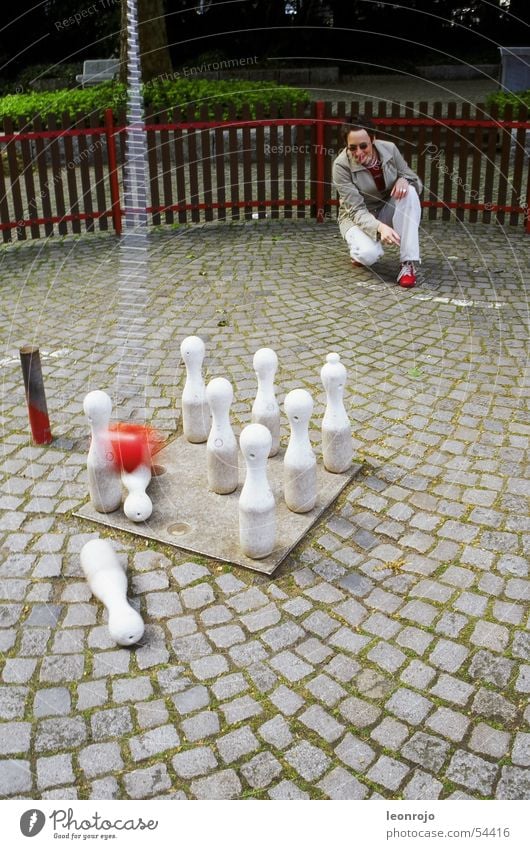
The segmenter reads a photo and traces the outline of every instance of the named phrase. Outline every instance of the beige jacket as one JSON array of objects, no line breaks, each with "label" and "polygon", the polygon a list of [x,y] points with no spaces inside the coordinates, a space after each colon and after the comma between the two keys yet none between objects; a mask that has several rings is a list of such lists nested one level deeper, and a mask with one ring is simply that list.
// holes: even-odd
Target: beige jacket
[{"label": "beige jacket", "polygon": [[358,225],[371,239],[376,239],[378,221],[376,215],[384,204],[390,200],[390,192],[398,177],[404,177],[416,190],[419,196],[423,187],[419,177],[411,170],[395,145],[390,142],[375,140],[374,145],[380,158],[386,187],[384,192],[379,192],[369,171],[363,166],[357,164],[346,148],[338,155],[333,164],[333,181],[340,197],[340,204],[338,220],[342,236],[354,225]]}]

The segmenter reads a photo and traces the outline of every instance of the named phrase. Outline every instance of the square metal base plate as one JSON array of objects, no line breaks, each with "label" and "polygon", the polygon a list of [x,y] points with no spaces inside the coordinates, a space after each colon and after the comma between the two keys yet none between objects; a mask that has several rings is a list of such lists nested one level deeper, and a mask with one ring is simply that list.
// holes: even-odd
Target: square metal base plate
[{"label": "square metal base plate", "polygon": [[148,491],[153,503],[153,512],[148,522],[134,523],[125,516],[122,509],[108,514],[97,513],[89,502],[76,512],[76,516],[221,561],[242,566],[264,574],[271,575],[360,469],[360,465],[353,465],[344,474],[333,474],[326,471],[319,460],[318,469],[319,494],[315,508],[306,514],[297,514],[290,511],[283,500],[283,460],[285,449],[281,447],[279,453],[268,461],[268,478],[277,503],[277,539],[274,551],[266,558],[255,560],[243,555],[239,547],[238,502],[245,475],[245,464],[243,458],[239,458],[239,485],[236,491],[228,495],[220,495],[210,492],[207,485],[206,444],[191,444],[180,435],[164,447],[156,456],[156,467],[163,472],[153,477]]}]

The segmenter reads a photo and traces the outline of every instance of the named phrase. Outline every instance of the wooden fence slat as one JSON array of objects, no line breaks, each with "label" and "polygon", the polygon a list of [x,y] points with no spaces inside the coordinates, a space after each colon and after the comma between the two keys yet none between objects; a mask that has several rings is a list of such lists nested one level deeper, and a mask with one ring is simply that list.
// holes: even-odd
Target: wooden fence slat
[{"label": "wooden fence slat", "polygon": [[[442,113],[442,106],[441,102],[434,102],[432,116],[437,122],[433,128],[432,132],[431,153],[431,162],[429,180],[429,193],[428,200],[435,202],[439,200],[438,192],[439,178],[439,164],[442,153],[441,148],[441,128],[440,121]],[[429,220],[438,218],[438,207],[430,206],[428,214]]]},{"label": "wooden fence slat", "polygon": [[[506,201],[509,183],[510,159],[510,153],[512,145],[512,130],[509,128],[500,128],[500,135],[501,146],[498,176],[498,188],[496,202],[500,207],[506,205]],[[504,114],[504,119],[510,122],[513,118],[513,106],[510,104],[506,104]],[[500,210],[496,213],[498,222],[504,223],[505,219],[505,212]]]},{"label": "wooden fence slat", "polygon": [[[160,130],[160,154],[162,169],[163,201],[164,205],[165,224],[172,224],[174,221],[174,213],[171,207],[173,203],[172,180],[171,170],[172,171],[169,134],[169,130]],[[167,112],[161,113],[161,121],[164,125],[170,123],[170,116]]]},{"label": "wooden fence slat", "polygon": [[[79,207],[77,187],[77,167],[81,160],[79,156],[74,154],[73,143],[72,137],[65,135],[64,140],[65,161],[67,182],[69,203],[69,209],[68,214],[78,216],[80,211]],[[73,122],[71,116],[67,113],[62,113],[62,123],[63,129],[71,127]],[[80,220],[74,218],[71,223],[72,231],[77,234],[81,234],[81,227]]]},{"label": "wooden fence slat", "polygon": [[[462,204],[466,203],[468,159],[469,150],[468,133],[467,127],[463,126],[458,128],[459,136],[458,175],[456,186],[456,200],[458,204]],[[461,112],[461,119],[470,121],[470,105],[467,103],[462,103]],[[455,212],[457,220],[463,221],[465,217],[465,210],[462,208],[457,208]]]},{"label": "wooden fence slat", "polygon": [[[66,213],[65,208],[64,191],[61,170],[61,162],[60,135],[50,139],[49,145],[50,149],[52,166],[52,182],[54,191],[56,215],[62,219]],[[57,123],[55,115],[49,115],[47,119],[48,130],[57,130]],[[68,226],[66,221],[62,220],[58,224],[58,230],[60,235],[66,235],[68,231]]]},{"label": "wooden fence slat", "polygon": [[[161,224],[161,216],[160,211],[156,211],[161,205],[160,201],[159,182],[159,162],[157,138],[157,132],[151,131],[146,131],[147,149],[147,178],[150,189],[150,204],[154,211],[152,213],[152,223],[155,227]],[[145,120],[145,125],[154,125],[157,121],[158,115],[146,115]]]},{"label": "wooden fence slat", "polygon": [[[413,126],[410,124],[405,125],[404,143],[402,153],[408,164],[412,167],[415,163],[415,151],[413,142],[414,130]],[[414,103],[411,101],[407,101],[405,105],[405,117],[411,119],[415,116]]]},{"label": "wooden fence slat", "polygon": [[[526,195],[522,195],[523,173],[524,163],[526,155],[526,138],[528,130],[524,127],[519,127],[515,134],[515,144],[512,181],[512,189],[510,201],[511,206],[523,206],[527,201]],[[528,121],[529,113],[528,107],[522,104],[520,104],[517,114],[517,120],[520,122]],[[509,222],[512,226],[518,224],[520,213],[511,212]]]},{"label": "wooden fence slat", "polygon": [[[19,166],[17,154],[17,144],[16,140],[11,140],[6,144],[6,149],[9,171],[10,193],[12,199],[15,221],[18,222],[25,220],[25,216],[21,192]],[[12,119],[6,117],[4,120],[4,126],[6,134],[12,134],[14,131],[14,125]],[[17,240],[26,240],[26,227],[20,224],[16,229]]]},{"label": "wooden fence slat", "polygon": [[[257,189],[257,199],[262,202],[266,200],[266,187],[265,148],[265,131],[263,126],[256,128],[255,134],[256,142],[256,167]],[[256,106],[256,119],[262,119],[265,117],[265,110],[263,104],[259,103]],[[258,218],[266,218],[266,206],[262,204],[258,208]]]},{"label": "wooden fence slat", "polygon": [[[334,160],[341,148],[340,144],[337,146],[337,137],[340,136],[340,125],[333,126],[326,123],[324,130],[324,198],[331,198],[334,194],[333,187],[332,168]],[[315,185],[316,173],[314,173],[316,157],[312,155],[308,157],[310,169],[310,177],[311,197],[313,200],[316,196],[314,189]],[[328,118],[332,117],[332,102],[325,102],[325,117]],[[331,207],[326,202],[322,213],[324,218],[329,215]],[[315,132],[311,134],[311,143],[316,144],[316,127],[314,127]],[[314,216],[318,215],[318,211],[312,205],[310,213]],[[336,117],[344,117],[344,111],[341,113],[337,112]],[[344,102],[342,106],[344,110]]]},{"label": "wooden fence slat", "polygon": [[[487,154],[484,185],[485,185],[484,194],[484,200],[485,204],[491,205],[493,197],[493,192],[494,178],[496,159],[496,151],[498,131],[498,127],[491,127],[487,129]],[[491,223],[491,209],[484,209],[482,219],[484,223]],[[493,104],[491,111],[490,118],[496,121],[498,118],[498,108],[497,104]]]},{"label": "wooden fence slat", "polygon": [[[238,137],[238,130],[232,125],[236,120],[236,110],[234,105],[230,104],[228,111],[228,119],[231,124],[229,128],[229,153],[230,175],[230,197],[233,204],[239,203],[239,160]],[[231,210],[231,215],[232,219],[240,219],[240,209],[237,205],[232,205]]]},{"label": "wooden fence slat", "polygon": [[[107,202],[107,194],[106,190],[108,183],[108,178],[105,174],[102,146],[103,134],[95,133],[90,135],[91,141],[89,151],[93,156],[96,195],[97,201],[97,208],[99,212],[110,210],[112,205],[110,199]],[[108,218],[105,214],[98,216],[98,224],[99,230],[109,230]],[[95,129],[100,126],[99,116],[93,111],[90,117],[90,127]]]},{"label": "wooden fence slat", "polygon": [[[400,125],[392,124],[389,128],[389,138],[401,151],[402,147],[402,138],[401,129]],[[401,103],[392,102],[391,107],[391,118],[399,118],[401,115]]]},{"label": "wooden fence slat", "polygon": [[[446,139],[444,149],[444,173],[442,197],[444,204],[452,202],[455,193],[454,152],[458,129],[454,127],[448,127],[446,131]],[[451,220],[454,214],[454,210],[445,205],[442,210],[442,220]],[[456,103],[449,103],[447,109],[447,118],[456,118]]]},{"label": "wooden fence slat", "polygon": [[[7,154],[3,146],[4,145],[0,145],[0,221],[7,223],[11,222],[11,217],[9,207],[7,200],[7,191],[4,170],[8,173],[9,165]],[[13,237],[11,228],[2,229],[2,237],[4,242],[11,242]],[[7,133],[5,126],[2,126],[1,133]]]},{"label": "wooden fence slat", "polygon": [[[290,153],[286,153],[286,149],[292,148],[292,130],[291,126],[285,125],[283,128],[283,149],[282,154],[283,176],[283,198],[287,201],[292,200],[292,158]],[[293,108],[290,102],[283,105],[283,114],[285,118],[293,116]],[[284,206],[284,217],[291,219],[293,216],[293,208],[292,204],[286,203]]]},{"label": "wooden fence slat", "polygon": [[217,216],[218,220],[226,220],[226,209],[222,207],[226,202],[225,171],[225,132],[223,128],[223,110],[220,104],[214,105],[214,119],[217,123],[215,130],[215,158],[216,180],[216,202],[221,205],[217,210]]},{"label": "wooden fence slat", "polygon": [[[427,133],[427,128],[423,124],[418,128],[417,147],[417,153],[415,169],[422,183],[425,184],[425,175],[426,159],[428,154]],[[421,101],[419,104],[419,117],[423,118],[428,116],[428,101]]]},{"label": "wooden fence slat", "polygon": [[[252,165],[253,147],[251,130],[245,125],[242,130],[242,147],[243,169],[243,194],[245,203],[250,205],[245,205],[244,210],[244,219],[252,219],[252,208],[250,204],[253,199],[253,182]],[[242,107],[241,116],[242,121],[250,121],[251,115],[249,106],[246,104]]]},{"label": "wooden fence slat", "polygon": [[[212,206],[213,197],[212,188],[212,158],[210,129],[203,129],[200,134],[200,149],[201,147],[200,169],[202,181],[202,202],[207,205],[204,211],[204,217],[206,221],[212,221],[214,216]],[[209,121],[209,108],[206,104],[200,107],[200,120],[205,122]]]},{"label": "wooden fence slat", "polygon": [[[470,203],[480,203],[481,199],[481,174],[483,161],[482,150],[483,128],[476,125],[473,137],[472,155],[471,178],[471,185],[469,199]],[[475,109],[474,120],[479,121],[485,118],[484,113],[479,104]],[[469,212],[469,219],[470,223],[475,223],[478,219],[479,213],[477,209],[471,209]]]},{"label": "wooden fence slat", "polygon": [[[187,130],[188,150],[188,161],[190,188],[190,203],[192,204],[191,217],[192,222],[196,223],[200,222],[200,210],[196,207],[200,202],[199,186],[198,167],[197,131],[194,127]],[[187,109],[186,121],[190,123],[195,121],[195,106],[189,105]]]},{"label": "wooden fence slat", "polygon": [[[20,145],[20,149],[22,164],[22,174],[24,183],[26,202],[25,208],[27,211],[25,215],[26,218],[33,219],[38,217],[37,212],[36,193],[33,172],[33,160],[30,143],[28,139],[21,139]],[[37,224],[31,223],[30,230],[32,238],[40,238],[40,229]],[[27,131],[29,128],[24,116],[18,117],[18,126],[22,132]]]},{"label": "wooden fence slat", "polygon": [[[278,142],[278,126],[273,124],[270,128],[270,152],[269,156],[270,170],[270,185],[271,215],[271,219],[278,219],[280,215],[280,211],[278,205],[273,202],[279,200],[279,165]],[[273,120],[278,117],[278,105],[275,101],[270,104],[270,116]]]},{"label": "wooden fence slat", "polygon": [[[186,169],[184,153],[184,139],[183,132],[180,128],[176,128],[173,132],[173,137],[175,164],[176,196],[176,202],[179,206],[186,204],[186,178],[185,180]],[[176,107],[173,112],[173,122],[176,123],[182,122],[182,111]],[[187,223],[187,213],[185,209],[179,209],[178,214],[178,219],[179,223]]]},{"label": "wooden fence slat", "polygon": [[[78,147],[80,159],[80,173],[82,193],[83,209],[84,214],[88,216],[85,220],[86,232],[93,232],[95,219],[92,215],[94,211],[93,206],[91,172],[87,142],[87,136],[83,134],[78,136]],[[86,120],[84,114],[80,113],[77,115],[76,126],[83,128],[86,126]]]},{"label": "wooden fence slat", "polygon": [[[306,163],[310,155],[324,155],[323,151],[311,151],[310,141],[308,144],[309,152],[306,154],[306,142],[308,138],[307,128],[302,125],[298,125],[295,132],[296,180],[296,195],[298,200],[306,200]],[[303,118],[305,114],[305,107],[303,103],[297,103],[295,109],[295,116],[299,118]],[[296,218],[305,218],[306,214],[306,209],[304,203],[297,206]]]}]

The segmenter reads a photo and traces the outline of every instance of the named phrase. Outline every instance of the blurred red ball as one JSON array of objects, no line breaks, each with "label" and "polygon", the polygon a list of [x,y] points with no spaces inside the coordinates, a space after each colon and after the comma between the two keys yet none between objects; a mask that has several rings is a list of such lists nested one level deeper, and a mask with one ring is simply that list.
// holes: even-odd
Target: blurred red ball
[{"label": "blurred red ball", "polygon": [[163,439],[154,429],[146,425],[123,422],[117,422],[109,426],[108,433],[112,447],[114,458],[113,462],[118,471],[132,472],[140,465],[151,465],[153,455],[162,447]]}]

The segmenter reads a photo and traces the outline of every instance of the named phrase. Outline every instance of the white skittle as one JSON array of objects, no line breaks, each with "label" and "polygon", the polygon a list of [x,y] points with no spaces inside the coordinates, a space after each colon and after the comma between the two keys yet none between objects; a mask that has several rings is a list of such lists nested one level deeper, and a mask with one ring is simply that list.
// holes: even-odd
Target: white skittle
[{"label": "white skittle", "polygon": [[205,387],[202,372],[202,365],[205,354],[205,344],[198,336],[189,336],[184,339],[180,347],[181,354],[186,367],[186,379],[182,396],[182,416],[184,437],[191,443],[202,443],[207,441],[210,425],[209,409],[205,394]]},{"label": "white skittle", "polygon": [[211,491],[220,494],[227,494],[232,492],[238,487],[238,450],[237,441],[232,429],[230,421],[230,407],[233,400],[233,389],[231,384],[227,379],[220,377],[210,381],[206,389],[206,396],[212,416],[212,424],[207,443],[207,460],[208,486]]},{"label": "white skittle", "polygon": [[286,504],[291,511],[299,513],[304,513],[312,510],[315,505],[317,497],[317,467],[316,458],[311,445],[308,432],[310,419],[313,409],[313,401],[310,393],[303,389],[295,389],[286,396],[284,403],[284,408],[291,427],[291,433],[284,459],[284,495]]},{"label": "white skittle", "polygon": [[240,445],[247,467],[245,482],[239,500],[239,520],[240,546],[243,553],[253,559],[259,559],[267,556],[273,551],[276,537],[276,509],[275,500],[267,476],[267,460],[270,451],[272,439],[270,432],[264,425],[256,423],[245,426],[240,437]]},{"label": "white skittle", "polygon": [[267,348],[262,348],[255,352],[253,359],[253,365],[257,378],[258,385],[256,397],[252,407],[251,422],[262,424],[268,428],[272,437],[272,441],[269,456],[274,456],[278,453],[280,442],[280,410],[275,393],[274,380],[278,365],[278,358],[274,350]]},{"label": "white skittle", "polygon": [[150,498],[146,493],[146,489],[151,480],[151,467],[143,464],[137,467],[134,471],[130,472],[122,471],[121,479],[129,494],[127,496],[124,503],[123,508],[125,514],[132,522],[140,522],[145,521],[151,516],[153,508],[152,502]]},{"label": "white skittle", "polygon": [[108,432],[108,428],[112,411],[112,403],[110,398],[104,391],[96,390],[86,394],[83,404],[83,408],[91,427],[91,438],[87,461],[88,486],[91,502],[95,510],[102,513],[108,513],[117,510],[121,504],[122,492],[120,473],[114,465],[114,455]]},{"label": "white skittle", "polygon": [[321,378],[327,397],[327,404],[322,423],[322,442],[323,460],[325,468],[332,473],[341,473],[347,470],[351,465],[353,457],[353,443],[350,423],[343,402],[343,397],[346,378],[346,370],[337,353],[329,353],[326,358],[327,362],[321,369]]},{"label": "white skittle", "polygon": [[126,646],[135,644],[142,638],[144,631],[144,624],[142,618],[129,604],[127,598],[127,577],[111,545],[107,540],[99,539],[93,539],[86,543],[81,550],[80,556],[82,568],[89,586],[94,596],[102,602],[108,611],[108,627],[110,635],[118,644]]}]

